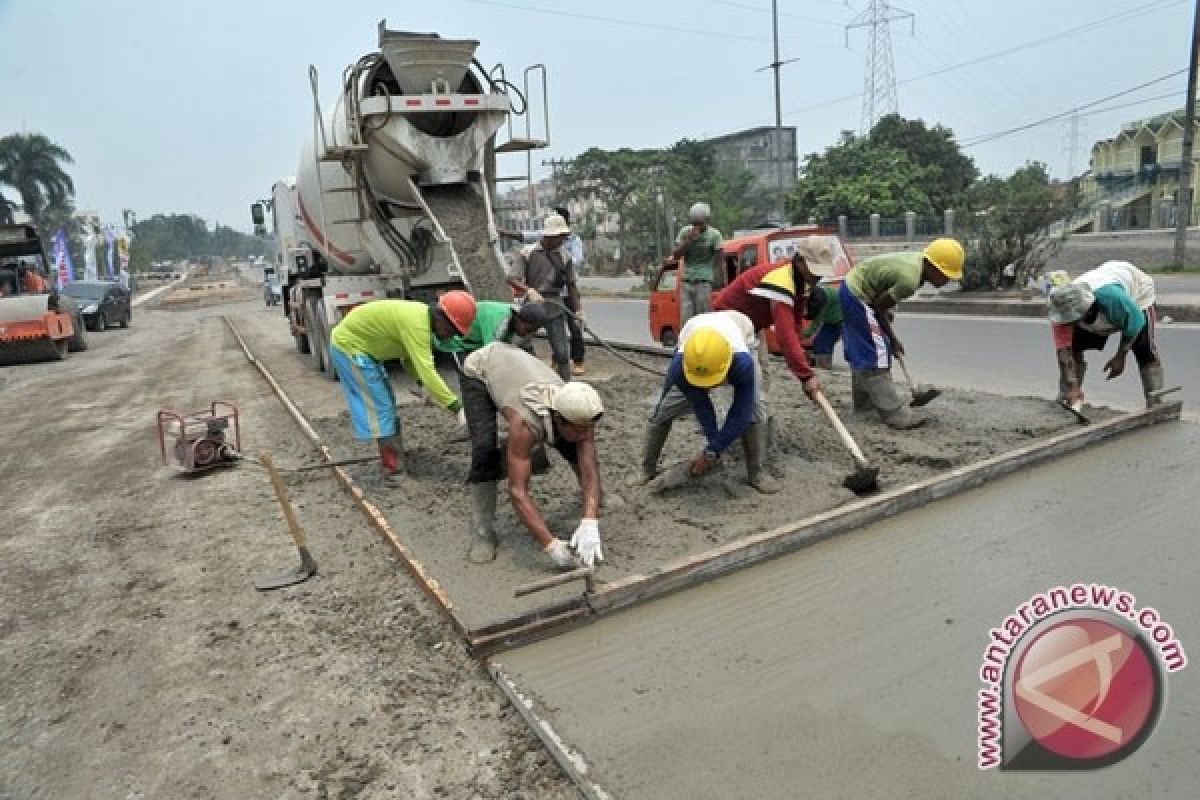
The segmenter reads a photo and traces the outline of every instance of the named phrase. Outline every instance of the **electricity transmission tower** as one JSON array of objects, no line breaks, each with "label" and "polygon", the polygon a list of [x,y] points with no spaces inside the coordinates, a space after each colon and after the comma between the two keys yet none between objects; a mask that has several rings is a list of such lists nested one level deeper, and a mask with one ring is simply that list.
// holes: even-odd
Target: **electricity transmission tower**
[{"label": "electricity transmission tower", "polygon": [[915,14],[892,6],[885,0],[868,0],[867,8],[849,24],[845,26],[845,36],[848,47],[849,31],[854,28],[868,28],[868,46],[862,109],[862,134],[868,133],[880,117],[898,111],[897,92],[890,33],[890,22],[908,19],[915,34]]},{"label": "electricity transmission tower", "polygon": [[1078,165],[1077,158],[1080,152],[1081,138],[1086,132],[1086,121],[1081,118],[1080,114],[1076,111],[1066,122],[1066,129],[1064,135],[1064,150],[1067,156],[1067,180],[1072,180],[1078,175],[1077,169]]}]

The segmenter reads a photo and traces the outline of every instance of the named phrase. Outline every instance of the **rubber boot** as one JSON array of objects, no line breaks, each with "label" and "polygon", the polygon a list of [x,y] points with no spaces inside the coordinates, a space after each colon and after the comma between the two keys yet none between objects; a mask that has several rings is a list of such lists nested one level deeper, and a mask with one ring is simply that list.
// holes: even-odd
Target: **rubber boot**
[{"label": "rubber boot", "polygon": [[472,512],[470,536],[471,541],[468,552],[468,559],[471,563],[480,564],[491,562],[496,558],[497,540],[495,529],[495,515],[497,500],[497,482],[482,482],[470,484],[472,504]]},{"label": "rubber boot", "polygon": [[378,439],[377,444],[380,455],[384,484],[388,486],[400,486],[399,479],[405,472],[405,461],[401,436],[397,434],[392,436]]},{"label": "rubber boot", "polygon": [[[1077,385],[1081,390],[1083,385],[1083,380],[1087,370],[1087,365],[1081,354],[1077,353],[1074,356]],[[1062,376],[1060,370],[1058,403],[1065,402],[1070,388]]]},{"label": "rubber boot", "polygon": [[851,374],[851,386],[853,410],[856,412],[868,412],[874,409],[870,396],[866,388],[866,373],[855,369]]},{"label": "rubber boot", "polygon": [[641,483],[648,483],[658,474],[658,462],[671,429],[670,423],[658,424],[650,423],[647,427],[643,447],[641,474]]},{"label": "rubber boot", "polygon": [[1147,409],[1162,404],[1162,398],[1154,396],[1150,393],[1160,390],[1164,387],[1164,377],[1162,365],[1158,362],[1140,368],[1140,375]]},{"label": "rubber boot", "polygon": [[927,418],[922,415],[916,414],[901,400],[891,376],[890,369],[874,369],[864,373],[864,384],[871,403],[879,413],[884,423],[894,430],[907,430],[919,427],[927,422]]},{"label": "rubber boot", "polygon": [[782,487],[765,469],[765,463],[767,447],[767,425],[760,423],[752,423],[748,428],[742,439],[746,464],[748,483],[757,491],[764,494],[773,494],[779,492]]}]

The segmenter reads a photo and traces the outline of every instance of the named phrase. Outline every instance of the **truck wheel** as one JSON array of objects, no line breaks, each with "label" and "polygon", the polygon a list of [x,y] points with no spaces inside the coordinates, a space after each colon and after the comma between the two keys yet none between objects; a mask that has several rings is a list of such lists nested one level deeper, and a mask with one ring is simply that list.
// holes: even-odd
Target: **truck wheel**
[{"label": "truck wheel", "polygon": [[328,323],[327,313],[323,303],[318,303],[317,312],[319,328],[321,332],[323,369],[326,378],[335,382],[339,380],[329,349],[331,345],[331,327]]},{"label": "truck wheel", "polygon": [[72,321],[74,329],[74,333],[70,338],[68,348],[70,352],[77,352],[86,351],[88,348],[82,315],[76,315]]},{"label": "truck wheel", "polygon": [[325,332],[320,323],[320,310],[321,302],[319,298],[307,298],[305,302],[305,326],[308,338],[310,363],[313,369],[319,372],[323,371],[325,358]]},{"label": "truck wheel", "polygon": [[127,311],[126,315],[120,323],[120,328],[127,329],[130,325],[132,321],[132,305]]},{"label": "truck wheel", "polygon": [[660,341],[663,346],[669,348],[674,348],[677,344],[677,336],[674,330],[668,327],[663,329],[660,335]]}]

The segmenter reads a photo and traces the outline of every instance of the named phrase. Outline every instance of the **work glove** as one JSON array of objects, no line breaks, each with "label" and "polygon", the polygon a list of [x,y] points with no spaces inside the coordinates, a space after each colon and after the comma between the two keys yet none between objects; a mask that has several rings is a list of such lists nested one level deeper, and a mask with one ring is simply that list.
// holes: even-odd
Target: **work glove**
[{"label": "work glove", "polygon": [[544,298],[535,288],[530,287],[526,289],[525,296],[526,302],[537,303],[544,303]]},{"label": "work glove", "polygon": [[596,561],[602,561],[603,557],[597,519],[582,519],[570,540],[570,546],[576,549],[582,563],[586,566],[590,567],[594,565]]}]

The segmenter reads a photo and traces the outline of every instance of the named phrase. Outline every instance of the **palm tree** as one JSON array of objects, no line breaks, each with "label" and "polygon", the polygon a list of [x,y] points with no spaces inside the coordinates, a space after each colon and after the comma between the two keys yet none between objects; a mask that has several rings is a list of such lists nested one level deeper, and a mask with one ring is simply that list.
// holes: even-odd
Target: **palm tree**
[{"label": "palm tree", "polygon": [[66,149],[52,142],[44,134],[11,134],[0,139],[0,184],[10,186],[19,194],[24,211],[37,223],[46,209],[65,207],[75,195],[73,181],[63,168],[62,164],[73,164],[73,159]]}]

